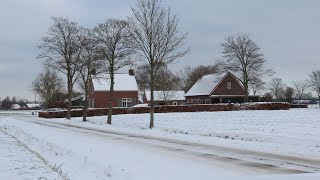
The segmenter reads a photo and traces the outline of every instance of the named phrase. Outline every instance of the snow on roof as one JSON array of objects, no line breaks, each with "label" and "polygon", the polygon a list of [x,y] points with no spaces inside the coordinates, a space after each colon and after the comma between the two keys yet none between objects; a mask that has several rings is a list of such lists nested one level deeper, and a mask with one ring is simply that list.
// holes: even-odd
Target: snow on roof
[{"label": "snow on roof", "polygon": [[[136,80],[134,76],[130,76],[129,74],[115,74],[114,77],[115,77],[114,82],[114,91],[138,91],[138,88]],[[92,80],[95,92],[96,91],[110,91],[110,80],[109,75],[106,75],[107,78],[103,78],[95,79]]]},{"label": "snow on roof", "polygon": [[11,109],[20,109],[22,107],[18,104],[13,104],[11,107]]},{"label": "snow on roof", "polygon": [[[185,100],[185,92],[183,91],[154,91],[154,101],[165,101],[165,99],[171,101],[181,101]],[[147,100],[147,101],[151,101],[151,91],[145,91],[146,96]]]},{"label": "snow on roof", "polygon": [[27,106],[29,108],[33,108],[40,107],[40,104],[36,103],[28,103]]},{"label": "snow on roof", "polygon": [[220,76],[219,76],[215,74],[210,74],[204,76],[195,83],[192,87],[186,94],[186,96],[191,96],[206,95],[210,95],[211,92],[217,85],[221,80],[223,78],[220,78],[225,76],[226,75]]}]

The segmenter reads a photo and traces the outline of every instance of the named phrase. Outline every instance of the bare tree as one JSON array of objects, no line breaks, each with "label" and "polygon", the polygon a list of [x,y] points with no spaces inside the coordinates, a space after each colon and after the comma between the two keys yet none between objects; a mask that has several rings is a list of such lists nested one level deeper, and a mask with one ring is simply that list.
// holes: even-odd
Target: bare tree
[{"label": "bare tree", "polygon": [[[154,90],[156,91],[160,91],[156,94],[160,99],[164,100],[165,104],[170,100],[176,95],[176,90],[180,90],[179,87],[180,89],[181,80],[179,76],[174,74],[167,66],[166,64],[161,65],[163,66],[159,66],[157,73],[154,78],[155,79],[154,86]],[[138,86],[141,91],[148,90],[150,90],[151,85],[150,78],[149,70],[149,66],[148,64],[144,64],[137,67],[136,76],[135,75],[137,82]]]},{"label": "bare tree", "polygon": [[114,75],[117,70],[133,63],[129,57],[134,51],[129,47],[128,42],[128,35],[127,28],[128,24],[126,21],[113,19],[107,19],[104,24],[100,24],[94,29],[96,37],[101,54],[106,63],[106,68],[108,76],[110,79],[110,92],[108,110],[108,116],[107,123],[111,125],[112,117],[113,98],[114,90]]},{"label": "bare tree", "polygon": [[299,104],[301,104],[301,101],[306,89],[309,87],[307,86],[306,82],[302,81],[293,81],[292,83],[294,88],[296,92],[296,95],[299,100]]},{"label": "bare tree", "polygon": [[319,70],[315,70],[310,73],[312,74],[309,74],[309,79],[308,83],[310,88],[314,91],[315,91],[318,97],[319,105],[320,108],[320,68]]},{"label": "bare tree", "polygon": [[34,81],[33,80],[32,87],[34,92],[39,95],[39,96],[43,101],[43,106],[47,108],[50,108],[55,106],[57,101],[59,101],[58,96],[61,92],[63,88],[63,81],[57,74],[54,70],[49,69],[49,67],[45,67],[44,71],[39,74]]},{"label": "bare tree", "polygon": [[231,36],[227,37],[221,45],[223,49],[223,59],[218,61],[218,63],[223,71],[229,71],[236,75],[239,79],[243,86],[245,90],[245,102],[249,101],[248,100],[249,90],[249,86],[250,82],[255,78],[261,79],[264,75],[268,74],[272,71],[265,68],[265,64],[266,60],[264,59],[264,55],[260,52],[260,48],[248,35],[244,34],[238,34]]},{"label": "bare tree", "polygon": [[[175,90],[179,89],[180,79],[177,75],[175,75],[165,64],[161,66],[159,66],[157,73],[154,78],[155,79],[154,86],[154,90],[156,91],[169,90]],[[148,64],[145,64],[138,66],[136,71],[136,75],[135,75],[139,89],[142,91],[151,89],[151,85],[149,69],[149,65]]]},{"label": "bare tree", "polygon": [[283,92],[283,96],[286,101],[290,103],[292,103],[292,101],[294,94],[294,89],[293,88],[288,86],[288,88],[287,86]]},{"label": "bare tree", "polygon": [[157,73],[158,69],[157,65],[166,64],[174,62],[177,58],[182,57],[188,53],[190,49],[181,49],[185,44],[187,38],[187,34],[180,35],[178,24],[178,20],[176,16],[172,14],[171,9],[163,7],[160,0],[138,0],[136,7],[132,8],[133,15],[129,18],[130,22],[130,30],[129,30],[131,38],[130,43],[140,57],[148,62],[151,86],[151,97],[150,120],[150,129],[154,127],[154,84],[155,80],[154,78]]},{"label": "bare tree", "polygon": [[102,67],[103,65],[101,60],[100,59],[100,55],[98,50],[98,46],[94,37],[93,34],[92,30],[81,27],[80,28],[80,35],[79,39],[80,39],[81,52],[79,57],[75,64],[79,73],[80,78],[79,79],[81,88],[84,90],[85,96],[83,111],[83,121],[86,121],[87,116],[87,112],[89,105],[88,99],[89,93],[89,86],[91,79],[95,78],[97,76],[103,72]]},{"label": "bare tree", "polygon": [[283,97],[283,93],[285,85],[284,83],[283,83],[281,78],[273,78],[270,83],[269,86],[269,90],[270,90],[272,94],[275,98],[277,100],[281,99]]},{"label": "bare tree", "polygon": [[59,18],[56,17],[52,18],[53,22],[52,27],[50,27],[48,32],[46,36],[41,39],[41,43],[38,47],[43,51],[38,57],[46,60],[46,62],[49,66],[54,68],[62,73],[66,75],[67,80],[68,98],[68,106],[67,119],[71,119],[71,101],[74,83],[75,83],[78,76],[78,73],[74,62],[78,59],[79,55],[79,35],[78,37],[79,29],[77,23],[70,21],[66,18]]},{"label": "bare tree", "polygon": [[161,96],[160,99],[163,99],[165,104],[167,105],[169,101],[177,95],[175,91],[179,90],[180,78],[172,73],[167,67],[164,67],[158,72],[155,78],[157,86],[157,88],[155,85],[155,89],[162,92],[159,95]]},{"label": "bare tree", "polygon": [[253,77],[251,81],[250,80],[249,85],[251,88],[254,96],[255,95],[258,93],[262,93],[260,92],[265,89],[265,86],[266,84],[261,78],[257,77]]}]

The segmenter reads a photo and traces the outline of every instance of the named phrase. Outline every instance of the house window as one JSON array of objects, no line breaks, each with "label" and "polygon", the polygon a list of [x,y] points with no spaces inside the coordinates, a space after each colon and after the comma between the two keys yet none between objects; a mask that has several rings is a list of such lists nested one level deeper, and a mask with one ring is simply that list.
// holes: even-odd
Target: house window
[{"label": "house window", "polygon": [[122,98],[122,107],[131,107],[132,105],[132,99],[130,98]]},{"label": "house window", "polygon": [[174,100],[173,105],[178,105],[177,101],[175,101]]},{"label": "house window", "polygon": [[231,89],[232,85],[231,82],[227,82],[227,89]]},{"label": "house window", "polygon": [[205,102],[205,104],[211,104],[211,99],[206,99]]}]

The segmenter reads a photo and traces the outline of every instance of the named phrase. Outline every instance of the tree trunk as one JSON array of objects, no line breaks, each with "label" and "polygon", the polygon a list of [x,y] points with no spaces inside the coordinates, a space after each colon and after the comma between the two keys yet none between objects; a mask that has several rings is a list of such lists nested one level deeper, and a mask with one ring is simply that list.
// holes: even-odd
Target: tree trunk
[{"label": "tree trunk", "polygon": [[67,113],[67,117],[66,118],[70,120],[71,118],[71,112],[72,100],[71,102],[72,94],[72,79],[71,81],[70,77],[68,77],[68,105],[67,109],[68,109]]},{"label": "tree trunk", "polygon": [[111,82],[110,85],[110,92],[108,111],[108,115],[107,124],[111,124],[112,122],[112,114],[113,102],[114,86],[114,75],[113,70],[111,70],[110,75]]},{"label": "tree trunk", "polygon": [[151,65],[151,69],[150,73],[151,72],[150,76],[151,84],[150,90],[151,90],[150,98],[151,98],[150,116],[150,123],[149,127],[151,130],[154,126],[154,69],[153,65]]},{"label": "tree trunk", "polygon": [[320,109],[320,95],[318,95],[319,107]]},{"label": "tree trunk", "polygon": [[248,95],[249,97],[248,88],[248,83],[246,83],[248,82],[244,83],[245,95],[245,102],[248,102]]},{"label": "tree trunk", "polygon": [[86,82],[85,89],[85,98],[83,110],[83,122],[87,121],[87,117],[88,105],[88,93],[89,95],[88,91],[89,92],[87,83]]}]

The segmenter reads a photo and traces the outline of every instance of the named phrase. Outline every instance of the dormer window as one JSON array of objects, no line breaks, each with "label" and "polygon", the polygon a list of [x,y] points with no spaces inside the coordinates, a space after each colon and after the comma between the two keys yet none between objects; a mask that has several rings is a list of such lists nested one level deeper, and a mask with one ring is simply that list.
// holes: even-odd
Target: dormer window
[{"label": "dormer window", "polygon": [[231,89],[232,87],[232,86],[231,82],[227,82],[227,89]]}]

